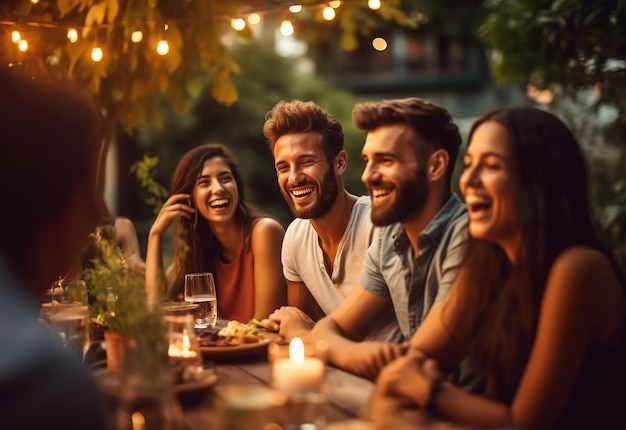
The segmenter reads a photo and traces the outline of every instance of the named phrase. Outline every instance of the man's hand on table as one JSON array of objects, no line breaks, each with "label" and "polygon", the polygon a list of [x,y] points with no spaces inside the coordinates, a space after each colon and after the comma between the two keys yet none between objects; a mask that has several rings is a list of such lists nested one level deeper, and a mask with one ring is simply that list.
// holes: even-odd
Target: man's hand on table
[{"label": "man's hand on table", "polygon": [[308,315],[296,307],[288,306],[283,306],[277,309],[265,319],[261,320],[261,326],[269,330],[277,331],[282,337],[288,341],[295,337],[305,338],[315,323]]}]

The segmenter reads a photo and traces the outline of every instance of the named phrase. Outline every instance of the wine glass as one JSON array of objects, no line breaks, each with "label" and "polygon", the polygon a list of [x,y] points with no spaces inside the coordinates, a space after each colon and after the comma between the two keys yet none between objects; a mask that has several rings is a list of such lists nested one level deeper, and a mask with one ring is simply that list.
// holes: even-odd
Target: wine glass
[{"label": "wine glass", "polygon": [[217,319],[217,302],[215,285],[212,273],[204,272],[202,273],[190,273],[185,275],[184,292],[184,298],[186,302],[199,305],[194,310],[195,328],[200,328],[215,327]]},{"label": "wine glass", "polygon": [[62,280],[56,281],[52,288],[61,288],[62,290],[50,307],[50,328],[52,332],[59,337],[65,347],[66,347],[82,361],[90,345],[90,331],[88,301],[86,284],[84,280]]}]

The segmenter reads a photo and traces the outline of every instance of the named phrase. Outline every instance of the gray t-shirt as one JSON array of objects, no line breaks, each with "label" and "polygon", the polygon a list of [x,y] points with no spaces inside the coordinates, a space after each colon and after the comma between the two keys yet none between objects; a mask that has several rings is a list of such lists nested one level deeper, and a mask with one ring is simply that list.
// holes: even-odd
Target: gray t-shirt
[{"label": "gray t-shirt", "polygon": [[[283,241],[282,252],[282,261],[284,274],[286,279],[293,282],[303,282],[326,315],[331,313],[338,308],[345,298],[358,282],[365,260],[367,250],[370,244],[374,227],[370,218],[371,202],[370,196],[360,196],[354,206],[345,231],[337,251],[330,278],[326,270],[323,252],[319,243],[319,236],[308,219],[295,219],[288,227]],[[395,315],[390,314],[384,328],[380,328],[367,339],[371,340],[400,341],[400,332],[395,321]]]},{"label": "gray t-shirt", "polygon": [[468,220],[465,206],[454,193],[418,237],[419,256],[414,259],[413,249],[402,226],[398,223],[376,229],[374,234],[360,282],[361,286],[376,295],[391,297],[399,325],[405,338],[411,338],[434,302],[443,300],[454,282],[463,259],[463,253],[468,236]]}]

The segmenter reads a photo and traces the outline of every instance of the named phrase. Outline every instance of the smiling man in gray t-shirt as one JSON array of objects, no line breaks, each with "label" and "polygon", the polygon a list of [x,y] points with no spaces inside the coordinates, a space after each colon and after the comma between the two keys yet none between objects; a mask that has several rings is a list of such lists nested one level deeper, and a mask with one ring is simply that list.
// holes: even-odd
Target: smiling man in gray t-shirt
[{"label": "smiling man in gray t-shirt", "polygon": [[[343,148],[343,133],[341,125],[314,103],[295,100],[290,102],[279,102],[269,113],[263,130],[274,158],[278,181],[282,194],[296,218],[288,228],[283,241],[282,257],[283,269],[288,286],[288,306],[278,309],[262,322],[264,326],[277,330],[287,339],[297,336],[304,337],[318,319],[336,310],[358,282],[372,236],[373,226],[370,215],[371,202],[368,196],[357,197],[344,189],[342,175],[347,165],[347,155]],[[391,309],[387,314],[381,317],[377,326],[370,334],[370,338],[384,341],[400,341],[401,334]]]}]

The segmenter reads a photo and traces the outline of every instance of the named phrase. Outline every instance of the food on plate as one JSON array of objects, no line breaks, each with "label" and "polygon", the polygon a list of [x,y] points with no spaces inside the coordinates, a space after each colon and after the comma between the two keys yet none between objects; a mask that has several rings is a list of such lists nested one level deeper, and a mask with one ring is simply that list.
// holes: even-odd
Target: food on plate
[{"label": "food on plate", "polygon": [[259,329],[260,322],[254,319],[247,323],[242,323],[236,320],[232,320],[227,323],[227,326],[219,330],[218,335],[221,338],[229,345],[237,345],[253,343],[258,343],[264,339]]}]

